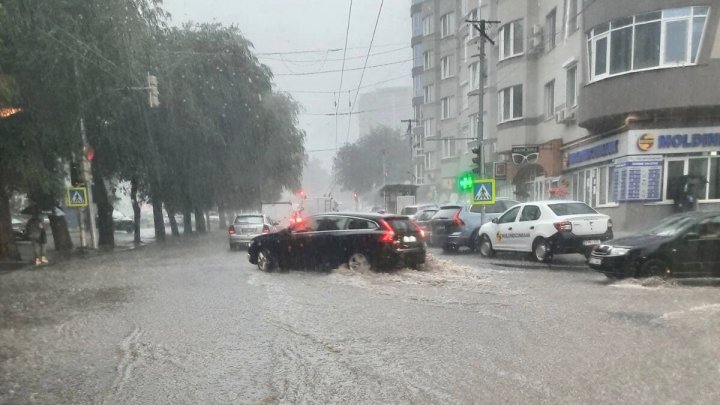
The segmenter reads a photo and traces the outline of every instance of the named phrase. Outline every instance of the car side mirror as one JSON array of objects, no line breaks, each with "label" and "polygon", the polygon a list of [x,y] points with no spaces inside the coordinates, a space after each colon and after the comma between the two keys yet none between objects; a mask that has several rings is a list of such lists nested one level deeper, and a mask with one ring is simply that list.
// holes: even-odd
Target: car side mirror
[{"label": "car side mirror", "polygon": [[694,232],[688,232],[688,233],[684,235],[683,239],[686,241],[690,241],[699,239],[700,237],[700,235],[698,233]]},{"label": "car side mirror", "polygon": [[493,218],[491,221],[492,223],[497,224],[498,222],[498,218]]}]

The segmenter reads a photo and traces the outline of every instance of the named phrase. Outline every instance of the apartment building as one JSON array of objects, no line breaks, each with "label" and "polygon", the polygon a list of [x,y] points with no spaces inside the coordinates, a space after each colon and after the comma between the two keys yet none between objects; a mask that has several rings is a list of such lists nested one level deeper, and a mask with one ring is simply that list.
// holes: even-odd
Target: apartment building
[{"label": "apartment building", "polygon": [[412,93],[412,88],[397,86],[395,87],[386,87],[365,93],[361,93],[358,100],[359,106],[358,110],[363,112],[363,114],[359,114],[357,119],[359,128],[359,133],[360,137],[368,135],[373,127],[380,126],[385,126],[404,131],[408,128],[401,121],[412,117],[413,110],[411,105]]},{"label": "apartment building", "polygon": [[[424,194],[438,201],[464,201],[468,197],[458,193],[455,182],[458,175],[473,168],[471,149],[477,145],[478,105],[479,95],[483,94],[483,126],[486,173],[496,178],[499,195],[525,200],[547,198],[551,190],[570,187],[569,180],[562,179],[564,144],[586,138],[589,132],[577,125],[579,91],[582,81],[580,65],[584,40],[580,16],[582,0],[548,0],[540,2],[521,0],[426,0],[413,2],[411,9],[413,24],[412,44],[415,59],[413,71],[414,87],[413,105],[417,122],[414,133],[416,179]],[[500,24],[489,26],[488,33],[495,43],[486,45],[485,81],[480,76],[479,55],[479,33],[464,21],[477,19],[500,20]]]}]

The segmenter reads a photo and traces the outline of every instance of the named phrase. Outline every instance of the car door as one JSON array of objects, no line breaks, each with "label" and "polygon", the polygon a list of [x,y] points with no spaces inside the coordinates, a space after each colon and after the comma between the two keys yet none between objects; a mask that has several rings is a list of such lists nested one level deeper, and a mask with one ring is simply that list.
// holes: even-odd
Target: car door
[{"label": "car door", "polygon": [[707,276],[720,275],[720,216],[714,216],[701,221],[698,227],[698,237],[693,243],[698,246],[692,250],[699,258],[702,274]]},{"label": "car door", "polygon": [[496,235],[494,235],[493,245],[495,249],[504,250],[515,250],[514,242],[512,235],[518,214],[522,206],[515,206],[497,219],[497,230]]},{"label": "car door", "polygon": [[317,227],[312,244],[312,254],[317,264],[332,268],[337,266],[343,262],[341,251],[342,252],[343,241],[347,236],[345,229],[347,218],[342,216],[330,215],[317,216]]},{"label": "car door", "polygon": [[316,236],[317,224],[317,217],[309,217],[301,222],[294,224],[291,230],[291,236],[287,248],[287,256],[290,262],[295,266],[304,267],[308,267],[312,266],[314,262],[313,257],[315,248],[314,244]]},{"label": "car door", "polygon": [[512,231],[513,237],[513,245],[517,250],[526,251],[532,251],[532,242],[536,233],[536,227],[538,222],[541,218],[541,210],[539,206],[532,204],[528,204],[523,207]]}]

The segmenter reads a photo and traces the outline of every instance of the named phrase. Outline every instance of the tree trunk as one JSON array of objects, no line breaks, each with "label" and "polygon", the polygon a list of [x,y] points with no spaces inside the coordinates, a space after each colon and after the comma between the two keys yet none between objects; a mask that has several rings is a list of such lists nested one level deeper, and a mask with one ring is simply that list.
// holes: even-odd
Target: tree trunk
[{"label": "tree trunk", "polygon": [[18,261],[22,259],[17,248],[12,229],[12,225],[9,201],[9,197],[5,188],[4,184],[1,184],[2,180],[2,176],[0,176],[0,261]]},{"label": "tree trunk", "polygon": [[131,199],[134,216],[134,243],[138,246],[141,242],[140,231],[141,211],[139,203],[137,199],[138,189],[138,182],[136,177],[131,178]]},{"label": "tree trunk", "polygon": [[93,198],[97,208],[97,224],[99,237],[98,244],[101,247],[107,247],[111,248],[115,246],[114,237],[113,214],[113,207],[108,196],[108,193],[103,178],[99,172],[99,167],[96,161],[93,165]]},{"label": "tree trunk", "polygon": [[196,229],[198,233],[206,233],[207,231],[204,214],[202,210],[200,208],[196,208],[195,213]]},{"label": "tree trunk", "polygon": [[155,233],[155,238],[157,242],[164,242],[166,238],[166,234],[165,229],[162,210],[162,202],[157,198],[153,198],[152,202],[153,210],[153,214]]},{"label": "tree trunk", "polygon": [[188,209],[184,211],[183,216],[184,230],[183,234],[185,235],[189,235],[193,233],[192,226],[192,214],[191,210]]},{"label": "tree trunk", "polygon": [[50,224],[55,250],[60,251],[68,251],[73,249],[73,243],[69,232],[68,225],[65,215],[61,216],[49,215]]},{"label": "tree trunk", "polygon": [[225,208],[222,204],[218,207],[219,217],[219,226],[222,231],[228,227],[227,220],[227,213]]},{"label": "tree trunk", "polygon": [[166,205],[166,211],[171,229],[172,235],[176,237],[180,235],[177,222],[175,218],[175,211],[171,209],[169,209]]}]

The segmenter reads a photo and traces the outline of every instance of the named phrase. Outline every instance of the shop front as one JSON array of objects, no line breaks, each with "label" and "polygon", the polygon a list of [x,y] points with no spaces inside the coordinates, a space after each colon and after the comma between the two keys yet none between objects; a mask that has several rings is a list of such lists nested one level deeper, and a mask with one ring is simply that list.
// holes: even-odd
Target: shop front
[{"label": "shop front", "polygon": [[566,152],[566,166],[565,175],[569,180],[571,198],[585,202],[603,212],[612,216],[619,230],[630,230],[641,229],[649,224],[678,210],[677,203],[679,186],[689,178],[695,180],[697,185],[691,192],[696,203],[693,209],[706,210],[719,210],[720,204],[720,127],[698,127],[694,128],[678,128],[631,130],[590,143],[570,148]]}]

